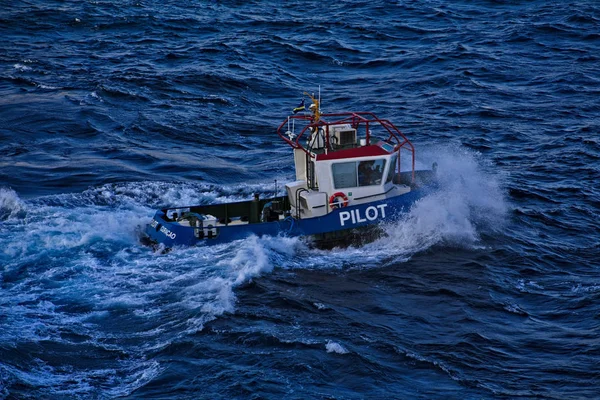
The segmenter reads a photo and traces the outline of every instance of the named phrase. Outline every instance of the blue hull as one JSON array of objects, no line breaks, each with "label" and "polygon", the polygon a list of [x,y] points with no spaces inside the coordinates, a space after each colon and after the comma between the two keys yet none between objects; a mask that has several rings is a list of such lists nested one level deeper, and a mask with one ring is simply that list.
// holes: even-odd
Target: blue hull
[{"label": "blue hull", "polygon": [[415,190],[399,196],[364,204],[336,209],[321,217],[299,219],[289,216],[278,221],[237,225],[217,226],[217,236],[198,238],[195,233],[195,228],[167,220],[164,211],[157,211],[151,223],[147,225],[145,233],[152,242],[162,244],[167,248],[178,246],[191,246],[203,244],[208,245],[224,243],[248,237],[254,235],[259,236],[268,235],[273,236],[282,235],[291,237],[317,235],[348,230],[395,220],[404,213],[408,211],[411,205],[423,195],[423,190]]}]

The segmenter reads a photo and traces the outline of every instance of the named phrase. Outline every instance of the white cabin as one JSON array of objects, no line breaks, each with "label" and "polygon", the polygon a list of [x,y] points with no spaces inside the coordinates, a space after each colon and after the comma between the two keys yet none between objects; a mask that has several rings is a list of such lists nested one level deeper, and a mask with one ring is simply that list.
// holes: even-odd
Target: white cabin
[{"label": "white cabin", "polygon": [[394,178],[397,174],[399,165],[398,158],[402,146],[390,141],[377,141],[373,144],[369,143],[374,141],[369,132],[364,139],[357,139],[357,130],[347,123],[340,124],[325,124],[311,130],[318,132],[310,135],[307,140],[306,147],[300,146],[294,148],[294,158],[297,181],[286,184],[287,193],[291,206],[291,214],[300,218],[310,218],[324,215],[336,208],[361,204],[376,201],[410,192],[411,188],[407,185],[394,183]]}]

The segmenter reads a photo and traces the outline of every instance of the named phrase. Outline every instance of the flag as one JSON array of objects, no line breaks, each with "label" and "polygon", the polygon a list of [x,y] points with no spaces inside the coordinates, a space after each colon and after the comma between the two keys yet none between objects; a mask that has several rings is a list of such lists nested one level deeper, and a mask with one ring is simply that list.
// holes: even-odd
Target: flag
[{"label": "flag", "polygon": [[295,115],[297,112],[305,110],[305,102],[303,98],[301,102],[296,108],[295,108],[292,110]]}]

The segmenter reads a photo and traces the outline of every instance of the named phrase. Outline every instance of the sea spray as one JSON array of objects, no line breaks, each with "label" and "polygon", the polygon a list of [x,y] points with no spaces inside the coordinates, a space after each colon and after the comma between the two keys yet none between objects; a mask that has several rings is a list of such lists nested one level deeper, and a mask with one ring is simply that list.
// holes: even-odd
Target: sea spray
[{"label": "sea spray", "polygon": [[23,217],[26,209],[24,202],[19,198],[17,194],[14,190],[0,187],[0,221],[2,221],[11,218],[19,217]]},{"label": "sea spray", "polygon": [[423,158],[437,162],[438,189],[416,202],[407,214],[396,223],[386,225],[387,238],[381,239],[383,243],[393,242],[400,252],[412,253],[424,250],[436,244],[463,246],[472,246],[477,244],[481,230],[501,230],[506,217],[507,207],[504,190],[502,186],[502,177],[484,169],[475,153],[459,147],[429,149],[423,152]]},{"label": "sea spray", "polygon": [[438,165],[437,170],[438,188],[417,201],[407,212],[396,221],[382,225],[386,235],[375,241],[358,248],[351,247],[328,250],[316,250],[305,255],[303,266],[313,268],[366,268],[377,267],[391,263],[405,262],[415,254],[437,245],[473,248],[479,245],[481,232],[497,232],[502,230],[508,209],[502,184],[502,177],[492,172],[480,159],[477,154],[458,146],[449,148],[433,148],[424,150],[420,157],[425,160],[421,165],[431,165],[434,161]]},{"label": "sea spray", "polygon": [[342,346],[342,345],[337,342],[329,340],[326,344],[326,350],[328,353],[347,354],[348,350]]}]

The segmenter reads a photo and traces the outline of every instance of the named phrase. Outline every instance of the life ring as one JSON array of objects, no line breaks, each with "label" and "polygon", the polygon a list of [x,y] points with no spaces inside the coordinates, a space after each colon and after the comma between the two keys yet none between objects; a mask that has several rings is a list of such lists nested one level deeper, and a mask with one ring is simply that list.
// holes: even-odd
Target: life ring
[{"label": "life ring", "polygon": [[[337,208],[346,207],[348,204],[348,197],[342,192],[335,192],[329,199],[329,204],[332,210]],[[343,199],[343,203],[341,205],[339,201],[335,201],[338,197]]]}]

